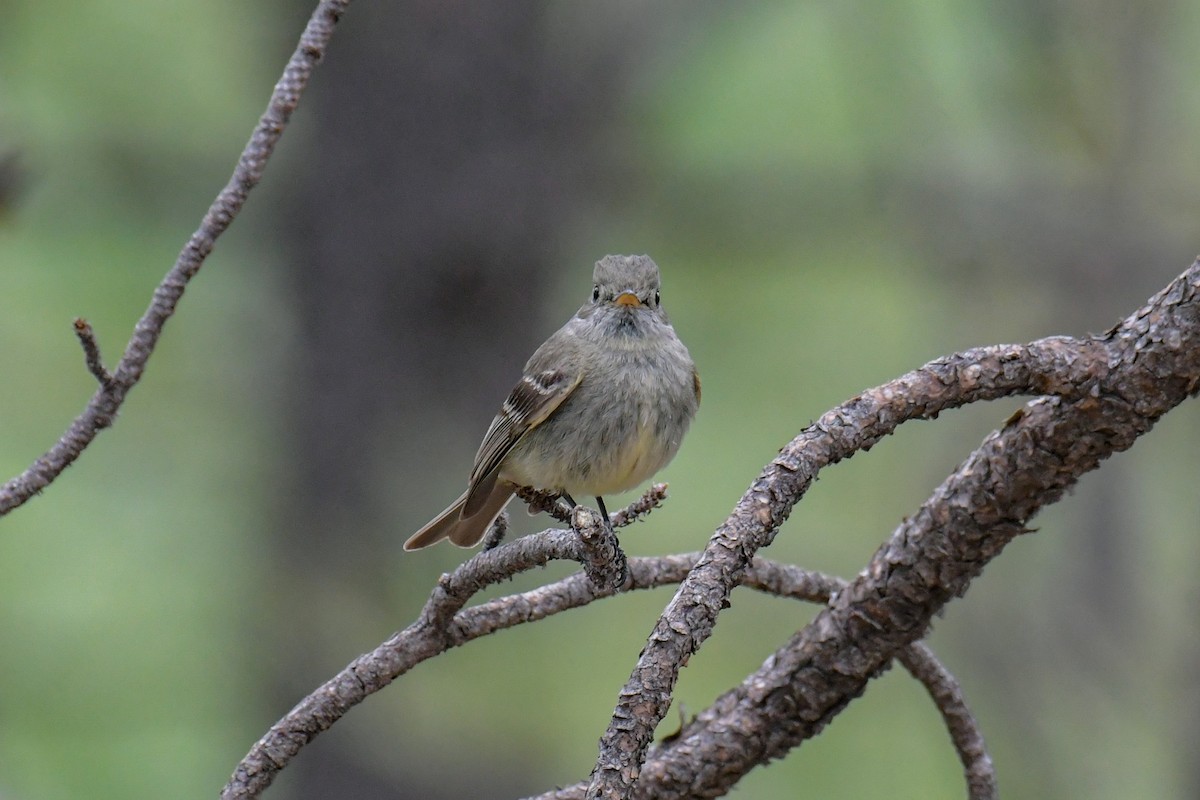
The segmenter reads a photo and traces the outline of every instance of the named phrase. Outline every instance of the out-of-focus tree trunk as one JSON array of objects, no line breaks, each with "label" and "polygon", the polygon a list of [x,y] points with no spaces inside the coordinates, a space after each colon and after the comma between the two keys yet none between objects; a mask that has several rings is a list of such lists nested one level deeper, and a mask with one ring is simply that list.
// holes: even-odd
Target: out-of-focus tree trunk
[{"label": "out-of-focus tree trunk", "polygon": [[[282,708],[295,701],[330,664],[313,665],[311,653],[348,652],[327,646],[336,635],[315,621],[335,617],[334,601],[347,595],[381,606],[401,564],[398,545],[421,522],[454,497],[437,478],[448,456],[481,435],[525,358],[545,334],[542,303],[562,264],[565,231],[590,207],[609,200],[624,166],[606,148],[620,117],[621,85],[638,50],[624,43],[619,64],[602,56],[613,27],[571,31],[580,41],[556,41],[552,5],[528,2],[418,2],[374,5],[344,19],[338,51],[330,57],[305,109],[311,130],[308,172],[283,240],[296,243],[288,276],[297,301],[300,334],[283,434],[290,443],[280,480],[276,550],[278,602],[290,605],[289,618],[313,624],[275,632],[287,674],[274,675],[270,694]],[[424,764],[390,765],[392,773],[409,773],[400,791],[343,746],[316,746],[290,781],[300,797],[355,797],[462,797],[496,793],[504,779],[495,776],[486,791],[470,783],[479,766],[456,775],[421,775]],[[570,264],[582,298],[591,263]],[[403,742],[396,742],[395,759],[404,759]],[[469,459],[457,465],[465,482]]]}]

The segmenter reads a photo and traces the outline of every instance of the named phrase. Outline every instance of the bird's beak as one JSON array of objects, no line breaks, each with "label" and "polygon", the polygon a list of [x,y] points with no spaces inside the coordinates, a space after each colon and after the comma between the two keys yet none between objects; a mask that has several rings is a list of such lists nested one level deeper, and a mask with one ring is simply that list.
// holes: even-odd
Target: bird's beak
[{"label": "bird's beak", "polygon": [[619,306],[628,307],[638,307],[644,305],[639,297],[632,291],[624,291],[615,298],[614,303]]}]

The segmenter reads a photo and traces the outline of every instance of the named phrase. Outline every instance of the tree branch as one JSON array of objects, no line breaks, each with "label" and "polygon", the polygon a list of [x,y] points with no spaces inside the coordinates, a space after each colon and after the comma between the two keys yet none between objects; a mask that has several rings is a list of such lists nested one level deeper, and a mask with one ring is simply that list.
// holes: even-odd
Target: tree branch
[{"label": "tree branch", "polygon": [[[631,584],[625,557],[599,514],[582,506],[571,510],[573,529],[543,531],[475,554],[451,573],[442,575],[417,620],[372,651],[359,657],[298,704],[254,745],[235,771],[220,796],[226,800],[257,797],[306,744],[341,718],[350,709],[422,661],[494,630],[542,617],[525,607],[523,619],[503,618],[498,623],[490,618],[499,616],[492,603],[462,612],[464,605],[479,591],[554,560],[572,560],[582,564],[583,572],[573,577],[584,585],[580,586],[568,579],[570,595],[581,604],[597,597],[608,596]],[[619,513],[630,519],[661,499],[663,490],[657,486]],[[536,597],[539,590],[503,599],[518,607]]]},{"label": "tree branch", "polygon": [[[577,561],[587,569],[594,557],[589,542],[572,530],[547,530],[477,553],[439,580],[418,619],[367,654],[361,655],[292,709],[252,746],[220,794],[223,800],[256,798],[304,746],[330,727],[349,710],[421,662],[497,628],[480,627],[477,613],[461,612],[469,599],[481,590],[556,559]],[[617,592],[618,586],[580,572],[583,588],[574,587],[578,597],[608,596]]]},{"label": "tree branch", "polygon": [[[528,505],[531,514],[541,512],[567,524],[571,524],[574,509],[559,494],[541,491],[528,487],[519,487],[514,494]],[[625,508],[612,513],[610,519],[613,529],[627,526],[646,516],[663,503],[668,495],[668,483],[656,483],[644,492],[641,497]]]},{"label": "tree branch", "polygon": [[74,322],[74,330],[84,351],[86,365],[89,371],[98,381],[102,389],[109,392],[113,391],[115,387],[112,375],[104,366],[99,348],[92,326],[84,318],[77,318]]},{"label": "tree branch", "polygon": [[[969,800],[994,800],[998,795],[995,771],[977,723],[967,707],[958,683],[925,644],[917,642],[898,652],[897,658],[912,675],[924,685],[942,716],[964,769]],[[849,584],[839,578],[756,557],[743,575],[742,585],[769,594],[823,604]],[[585,602],[569,591],[570,578],[537,590],[483,604],[464,613],[478,612],[492,627],[480,627],[480,635],[523,621],[531,621]],[[682,581],[701,553],[690,553],[676,556],[633,559],[633,588],[652,588]],[[545,793],[525,800],[583,800],[589,783],[582,783]],[[714,763],[693,762],[689,767],[697,774],[713,769]],[[705,790],[699,780],[692,785],[697,797],[718,796]],[[748,761],[739,761],[742,776],[758,764]],[[677,739],[678,735],[661,744],[665,748]],[[761,671],[747,677],[746,682],[754,680]]]},{"label": "tree branch", "polygon": [[[1094,405],[1111,352],[1103,341],[1050,338],[1027,345],[987,347],[949,356],[857,397],[830,412],[781,451],[738,504],[729,520],[717,531],[660,620],[633,676],[646,687],[666,687],[645,696],[656,703],[641,708],[635,720],[627,705],[640,695],[628,685],[614,718],[632,720],[630,725],[613,724],[601,745],[610,755],[613,740],[644,741],[633,757],[640,765],[652,730],[664,714],[680,664],[708,635],[732,588],[742,580],[755,550],[768,542],[820,468],[873,445],[905,420],[932,417],[948,408],[1020,392],[1057,392]],[[586,562],[581,537],[554,530],[478,554],[441,580],[417,621],[369,654],[362,656],[293,709],[258,742],[236,770],[222,797],[255,797],[305,744],[358,703],[422,660],[492,629],[483,611],[459,612],[477,590],[557,557]],[[785,751],[756,750],[750,741],[739,742],[738,759],[697,749],[708,743],[726,714],[739,713],[732,693],[691,722],[677,739],[659,749],[638,790],[639,796],[716,796],[752,766]],[[779,722],[750,702],[740,711],[762,726]],[[576,603],[614,589],[572,584]],[[762,685],[765,676],[786,687],[787,681],[775,673],[750,676],[742,688]],[[862,684],[916,638],[915,634],[864,675]],[[859,686],[830,706],[829,717],[862,691]],[[794,644],[779,651],[767,666],[787,662]],[[536,605],[521,609],[522,621],[539,618]],[[535,591],[524,596],[521,602],[537,604],[544,597]],[[671,785],[691,768],[692,780]],[[963,749],[964,763],[982,763]]]},{"label": "tree branch", "polygon": [[[938,660],[930,648],[922,642],[915,642],[897,653],[897,659],[911,675],[924,685],[942,716],[964,769],[970,800],[996,800],[998,790],[994,768],[977,722],[967,707],[963,693],[955,678]],[[755,557],[743,577],[742,585],[773,594],[827,605],[833,595],[846,589],[848,583],[842,579]],[[586,785],[580,784],[580,797]]]},{"label": "tree branch", "polygon": [[[497,601],[463,612],[463,606],[478,591],[554,560],[589,560],[579,537],[572,531],[548,530],[479,552],[448,574],[442,575],[417,620],[368,653],[358,657],[328,681],[311,693],[268,730],[237,766],[221,794],[222,800],[245,800],[258,797],[301,749],[342,717],[347,711],[421,662],[478,637],[510,625],[542,617],[532,612],[508,618],[508,625],[478,609],[495,605]],[[580,573],[568,579],[572,601],[581,604],[616,591],[611,587],[602,588]],[[528,608],[548,587],[543,587],[512,601],[512,608]]]},{"label": "tree branch", "polygon": [[321,0],[310,20],[228,182],[210,206],[201,223],[154,292],[151,303],[135,327],[121,359],[107,382],[98,373],[98,348],[94,364],[89,344],[94,348],[94,338],[75,328],[84,346],[90,370],[102,383],[83,411],[52,448],[36,460],[29,468],[0,487],[0,517],[20,506],[47,487],[82,453],[100,431],[112,424],[129,391],[139,381],[167,320],[172,316],[188,282],[195,276],[214,247],[216,239],[227,229],[242,208],[249,193],[260,180],[267,163],[303,93],[314,67],[322,58],[334,27],[351,0]]},{"label": "tree branch", "polygon": [[[417,621],[368,654],[358,658],[296,706],[261,739],[239,765],[221,797],[225,799],[258,797],[302,747],[341,718],[349,709],[418,664],[456,646],[520,624],[534,622],[618,593],[617,587],[600,585],[582,572],[529,591],[498,598],[465,610],[463,606],[476,592],[555,559],[584,560],[578,540],[568,531],[550,530],[522,538],[500,549],[482,552],[458,567],[452,574],[443,576]],[[948,723],[953,716],[952,737],[964,761],[988,757],[953,678],[924,646],[907,649],[901,656],[907,668],[926,686]],[[745,585],[770,594],[825,604],[832,593],[848,585],[844,580],[756,558],[746,574]],[[630,559],[627,589],[650,589],[682,581],[701,554],[688,554]],[[572,794],[552,794],[544,797],[582,797],[585,786],[581,783]],[[968,739],[980,755],[971,755],[959,742]],[[990,760],[976,770],[985,777],[990,772]],[[971,795],[982,800],[991,795]]]},{"label": "tree branch", "polygon": [[[1100,338],[1053,340],[1071,377],[1069,384],[1018,369],[1009,379],[988,368],[975,375],[980,394],[1027,387],[1064,395],[1032,402],[983,443],[912,517],[901,525],[860,576],[761,669],[700,715],[640,769],[654,724],[661,719],[680,664],[707,636],[729,588],[741,578],[747,553],[768,542],[818,467],[858,442],[877,440],[853,432],[877,429],[881,417],[895,423],[908,416],[880,413],[887,405],[878,389],[863,396],[868,415],[847,419],[847,406],[827,415],[785,449],[748,492],[729,521],[717,534],[657,625],[613,716],[587,796],[677,798],[716,797],[728,790],[749,765],[776,759],[826,725],[905,647],[923,635],[933,616],[952,598],[959,595],[1041,507],[1058,499],[1068,487],[1107,456],[1131,446],[1161,415],[1200,389],[1200,264],[1196,263],[1140,310]],[[1020,361],[1041,364],[1040,347],[1031,348]],[[645,706],[631,707],[640,690]],[[910,390],[910,397],[925,398],[928,392]]]},{"label": "tree branch", "polygon": [[961,688],[951,674],[941,664],[924,642],[915,642],[898,653],[897,660],[924,685],[941,714],[964,769],[969,800],[995,800],[998,796],[998,788],[994,766],[977,723],[966,704]]},{"label": "tree branch", "polygon": [[747,490],[726,522],[714,533],[702,557],[661,616],[619,698],[612,722],[603,736],[588,797],[616,800],[630,796],[654,730],[668,709],[679,669],[711,634],[715,621],[757,550],[771,543],[777,530],[822,468],[868,449],[907,420],[935,418],[942,411],[977,401],[1023,393],[1079,396],[1091,391],[1106,363],[1106,352],[1099,343],[1055,336],[1022,346],[1008,345],[980,348],[941,358],[880,387],[871,389],[830,411],[788,444]]},{"label": "tree branch", "polygon": [[[759,477],[693,565],[690,557],[630,561],[631,589],[682,579],[682,585],[655,629],[602,742],[601,758],[612,757],[613,741],[637,744],[623,771],[618,756],[594,773],[586,795],[690,798],[719,796],[756,765],[778,757],[818,731],[865,688],[865,683],[899,657],[923,681],[942,712],[965,767],[971,798],[995,797],[995,778],[981,736],[949,675],[913,645],[945,602],[966,590],[971,579],[1019,532],[1028,518],[1111,452],[1126,448],[1162,414],[1200,386],[1200,262],[1105,337],[1045,339],[1026,346],[992,346],[946,357],[861,395],[828,413],[781,451]],[[905,420],[935,416],[946,408],[1020,392],[1058,393],[1029,404],[983,444],[885,544],[866,571],[758,670],[656,748],[643,766],[649,734],[662,715],[681,662],[706,639],[732,588],[742,581],[761,582],[772,591],[819,595],[835,588],[807,575],[798,589],[783,589],[788,572],[764,573],[752,553],[769,541],[820,468],[873,445]],[[531,621],[615,592],[617,587],[576,575],[556,584],[463,610],[468,599],[482,588],[559,557],[587,563],[584,536],[550,530],[476,555],[440,581],[417,621],[369,654],[355,660],[272,727],[238,766],[222,797],[256,797],[303,746],[359,702],[426,658],[505,626]],[[586,790],[582,784],[544,797],[580,797]],[[639,698],[655,701],[631,710],[628,704]],[[619,788],[632,773],[636,788]]]}]

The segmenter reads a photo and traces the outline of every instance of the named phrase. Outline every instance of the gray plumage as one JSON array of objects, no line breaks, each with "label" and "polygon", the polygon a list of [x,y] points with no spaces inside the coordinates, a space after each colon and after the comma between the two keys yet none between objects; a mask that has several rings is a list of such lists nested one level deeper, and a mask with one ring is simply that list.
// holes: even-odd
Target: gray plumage
[{"label": "gray plumage", "polygon": [[446,538],[459,546],[476,546],[518,486],[576,495],[599,497],[632,489],[653,475],[674,457],[700,402],[700,382],[690,355],[671,327],[660,301],[660,275],[654,261],[644,256],[607,256],[594,266],[592,298],[533,354],[525,366],[522,377],[494,419],[478,451],[465,494],[407,541],[404,549],[419,549]]}]

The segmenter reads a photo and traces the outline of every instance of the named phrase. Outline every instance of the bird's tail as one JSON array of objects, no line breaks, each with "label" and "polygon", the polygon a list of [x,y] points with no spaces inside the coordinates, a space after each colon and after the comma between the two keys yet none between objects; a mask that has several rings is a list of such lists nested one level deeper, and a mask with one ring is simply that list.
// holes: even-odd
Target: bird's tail
[{"label": "bird's tail", "polygon": [[405,542],[404,549],[408,551],[424,548],[446,539],[458,546],[467,548],[477,546],[514,493],[515,487],[507,482],[497,481],[485,501],[476,512],[467,517],[461,515],[467,496],[466,492],[447,508]]}]

